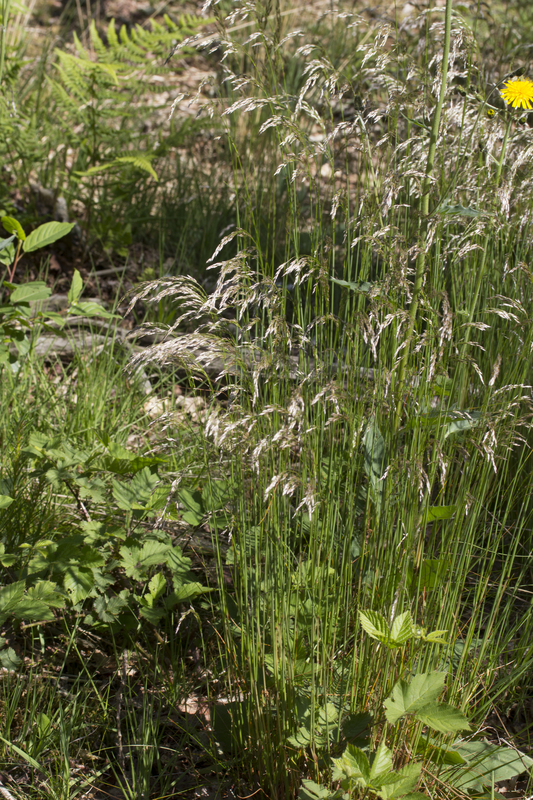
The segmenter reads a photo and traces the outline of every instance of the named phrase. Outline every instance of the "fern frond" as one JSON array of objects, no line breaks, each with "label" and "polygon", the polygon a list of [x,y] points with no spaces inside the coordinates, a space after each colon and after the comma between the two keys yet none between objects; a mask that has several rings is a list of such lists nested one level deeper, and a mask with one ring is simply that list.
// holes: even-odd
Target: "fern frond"
[{"label": "fern frond", "polygon": [[151,165],[151,161],[155,156],[155,154],[144,154],[139,154],[117,157],[113,161],[103,164],[95,166],[83,171],[77,171],[76,174],[79,177],[89,177],[96,174],[105,172],[118,167],[130,165],[140,170],[148,173],[157,181],[159,180],[157,174]]},{"label": "fern frond", "polygon": [[159,180],[157,174],[150,163],[154,155],[152,154],[138,154],[134,156],[127,156],[119,157],[114,161],[118,164],[130,164],[138,169],[147,172],[157,181]]}]

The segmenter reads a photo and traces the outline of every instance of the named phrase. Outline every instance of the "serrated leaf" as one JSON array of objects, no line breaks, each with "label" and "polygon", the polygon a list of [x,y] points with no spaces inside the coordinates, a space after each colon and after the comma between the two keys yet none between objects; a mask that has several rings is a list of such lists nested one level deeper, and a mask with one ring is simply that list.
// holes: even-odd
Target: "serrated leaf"
[{"label": "serrated leaf", "polygon": [[330,792],[326,787],[321,786],[313,781],[307,779],[303,779],[298,796],[299,800],[335,800],[342,795],[339,791]]},{"label": "serrated leaf", "polygon": [[67,568],[64,580],[64,587],[69,594],[72,604],[76,605],[87,598],[94,586],[94,576],[92,570],[81,567],[75,564],[71,564]]},{"label": "serrated leaf", "polygon": [[23,241],[26,239],[26,235],[20,223],[15,218],[8,216],[4,216],[0,218],[4,228],[9,234],[13,234],[17,236],[19,240]]},{"label": "serrated leaf", "polygon": [[15,612],[17,608],[23,599],[25,588],[25,581],[17,581],[0,588],[0,624],[3,624],[8,617]]},{"label": "serrated leaf", "polygon": [[139,607],[139,611],[142,617],[148,620],[152,625],[157,626],[165,614],[165,609],[161,608],[154,608],[140,603]]},{"label": "serrated leaf", "polygon": [[388,624],[384,617],[378,612],[371,610],[359,611],[359,619],[362,627],[371,637],[383,643],[387,643],[389,638],[389,631]]},{"label": "serrated leaf", "polygon": [[297,749],[304,749],[310,745],[311,741],[311,734],[310,729],[304,726],[301,726],[296,734],[287,738],[287,742]]},{"label": "serrated leaf", "polygon": [[119,508],[126,511],[133,510],[144,510],[150,498],[152,492],[159,480],[157,474],[152,473],[147,466],[135,475],[129,484],[123,482],[113,481],[113,495]]},{"label": "serrated leaf", "polygon": [[447,640],[442,637],[449,632],[446,630],[437,630],[426,634],[422,637],[425,642],[432,643],[446,644]]},{"label": "serrated leaf", "polygon": [[8,671],[15,671],[20,666],[21,662],[21,658],[17,656],[13,648],[8,648],[0,650],[0,663],[2,667]]},{"label": "serrated leaf", "polygon": [[104,595],[99,595],[94,602],[94,608],[99,618],[104,622],[110,623],[114,622],[119,615],[127,606],[127,602],[123,597],[117,596],[110,598]]},{"label": "serrated leaf", "polygon": [[395,783],[398,779],[393,771],[392,757],[392,753],[388,747],[383,743],[381,743],[373,756],[369,778],[369,783],[376,788],[391,783]]},{"label": "serrated leaf", "polygon": [[149,582],[148,590],[153,603],[165,592],[167,588],[167,584],[166,580],[164,576],[160,571],[153,576]]},{"label": "serrated leaf", "polygon": [[416,787],[419,780],[422,767],[422,763],[416,763],[412,762],[407,764],[395,773],[396,781],[390,785],[384,784],[380,794],[384,800],[392,800],[396,798],[404,798],[412,792]]},{"label": "serrated leaf", "polygon": [[[409,793],[404,795],[398,796],[403,800],[428,800],[428,796],[424,794],[417,792],[413,793]],[[395,797],[397,796],[396,794]]]},{"label": "serrated leaf", "polygon": [[10,297],[10,301],[14,304],[22,302],[27,303],[48,298],[51,294],[51,290],[43,281],[34,281],[16,287]]},{"label": "serrated leaf", "polygon": [[392,693],[385,701],[385,712],[387,720],[390,724],[394,724],[402,717],[408,714],[414,714],[422,708],[435,701],[444,688],[446,673],[435,671],[427,673],[419,673],[408,683],[401,678],[393,689]]},{"label": "serrated leaf", "polygon": [[411,615],[409,611],[405,611],[397,617],[394,620],[390,630],[390,640],[389,645],[400,646],[404,644],[413,637],[413,623]]},{"label": "serrated leaf", "polygon": [[341,758],[332,758],[333,763],[344,777],[356,782],[359,785],[366,787],[369,783],[371,769],[369,760],[366,754],[360,749],[353,745],[348,745]]},{"label": "serrated leaf", "polygon": [[77,269],[75,268],[70,288],[67,296],[69,304],[76,302],[79,298],[82,292],[83,288],[83,281],[81,275]]},{"label": "serrated leaf", "polygon": [[144,542],[142,547],[134,546],[130,547],[122,546],[119,551],[125,571],[127,576],[139,580],[145,577],[150,567],[166,563],[169,549],[169,545],[153,539]]},{"label": "serrated leaf", "polygon": [[172,605],[189,601],[200,595],[214,590],[212,590],[198,582],[190,581],[185,584],[177,587],[173,593],[169,597],[169,601]]},{"label": "serrated leaf", "polygon": [[423,707],[414,714],[416,718],[433,729],[442,733],[457,732],[463,730],[470,730],[470,726],[464,715],[458,710],[447,704],[434,702]]},{"label": "serrated leaf", "polygon": [[347,740],[351,740],[351,743],[361,747],[367,743],[370,733],[370,729],[372,725],[373,719],[372,715],[368,713],[362,712],[361,713],[351,714],[343,718],[342,725],[342,731],[343,735]]},{"label": "serrated leaf", "polygon": [[38,581],[35,586],[28,589],[26,597],[30,599],[43,602],[48,606],[52,608],[63,608],[65,605],[65,596],[59,591],[59,587],[52,581],[45,580],[43,581]]},{"label": "serrated leaf", "polygon": [[53,221],[41,225],[31,233],[25,240],[23,244],[23,250],[26,252],[32,252],[53,243],[68,234],[74,227],[76,223],[70,223]]}]

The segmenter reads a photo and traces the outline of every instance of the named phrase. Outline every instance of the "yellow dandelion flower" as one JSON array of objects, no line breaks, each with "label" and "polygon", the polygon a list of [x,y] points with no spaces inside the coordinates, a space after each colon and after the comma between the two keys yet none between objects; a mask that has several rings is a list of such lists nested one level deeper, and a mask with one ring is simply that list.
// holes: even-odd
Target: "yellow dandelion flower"
[{"label": "yellow dandelion flower", "polygon": [[519,78],[515,80],[506,81],[504,85],[506,87],[501,91],[501,95],[506,104],[511,104],[513,108],[517,108],[532,109],[531,101],[533,100],[533,81],[523,78]]}]

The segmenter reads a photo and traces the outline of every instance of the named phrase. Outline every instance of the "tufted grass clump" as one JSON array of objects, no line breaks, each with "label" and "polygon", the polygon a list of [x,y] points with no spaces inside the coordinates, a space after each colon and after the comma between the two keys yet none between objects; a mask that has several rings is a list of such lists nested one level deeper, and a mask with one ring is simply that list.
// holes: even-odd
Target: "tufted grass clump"
[{"label": "tufted grass clump", "polygon": [[[137,296],[146,301],[173,303],[178,312],[163,341],[138,359],[180,365],[200,381],[217,358],[219,377],[212,382],[212,410],[205,427],[205,465],[212,481],[228,478],[232,483],[231,524],[215,530],[215,541],[230,545],[218,563],[225,625],[221,653],[233,721],[228,749],[251,783],[270,797],[293,797],[304,776],[323,785],[332,779],[328,758],[350,738],[342,724],[351,714],[371,712],[377,719],[396,679],[436,668],[449,673],[448,699],[467,713],[475,732],[494,735],[486,720],[500,718],[530,690],[532,619],[528,599],[531,588],[531,305],[532,135],[527,111],[507,107],[499,90],[505,77],[522,64],[516,57],[500,64],[480,31],[497,30],[499,24],[447,3],[447,9],[397,10],[395,17],[376,19],[357,9],[326,9],[302,29],[282,5],[237,5],[225,21],[219,13],[223,81],[210,110],[223,122],[232,158],[237,220],[209,261],[210,291],[190,277],[146,284]],[[447,631],[444,641],[406,648],[400,665],[358,627],[358,610],[378,610],[390,622],[407,611],[424,630]],[[421,727],[407,722],[393,737],[381,724],[371,729],[372,744],[391,747],[397,767],[413,756]],[[418,791],[441,791],[428,773]],[[234,578],[230,586],[222,580],[228,565]]]}]

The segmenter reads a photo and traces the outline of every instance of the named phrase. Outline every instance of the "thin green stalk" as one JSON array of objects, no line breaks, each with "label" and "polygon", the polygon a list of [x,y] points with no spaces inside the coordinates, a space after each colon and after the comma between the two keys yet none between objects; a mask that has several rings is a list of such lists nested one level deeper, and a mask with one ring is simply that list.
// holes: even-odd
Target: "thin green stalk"
[{"label": "thin green stalk", "polygon": [[[492,232],[488,232],[484,238],[482,249],[481,263],[479,267],[474,292],[473,299],[470,308],[463,344],[461,350],[461,357],[458,363],[463,364],[470,338],[474,314],[477,307],[482,283],[484,278],[487,261],[487,249]],[[497,190],[500,181],[503,164],[505,157],[513,114],[509,113],[500,158],[497,167],[495,179],[495,190]],[[461,369],[461,382],[459,406],[461,409],[465,404],[468,382],[468,370]]]},{"label": "thin green stalk", "polygon": [[425,270],[426,258],[427,219],[429,211],[429,197],[443,106],[446,93],[450,47],[452,6],[452,0],[446,0],[444,42],[442,64],[442,77],[439,97],[433,117],[425,175],[422,185],[421,208],[421,215],[423,230],[420,245],[420,252],[417,258],[413,292],[408,314],[408,326],[406,336],[406,341],[400,364],[398,382],[398,400],[395,418],[394,430],[397,431],[401,420],[406,369],[409,357],[411,340],[413,335]]},{"label": "thin green stalk", "polygon": [[11,0],[5,0],[2,4],[1,11],[0,34],[0,87],[2,85],[6,50],[6,46],[7,32],[10,13]]}]

